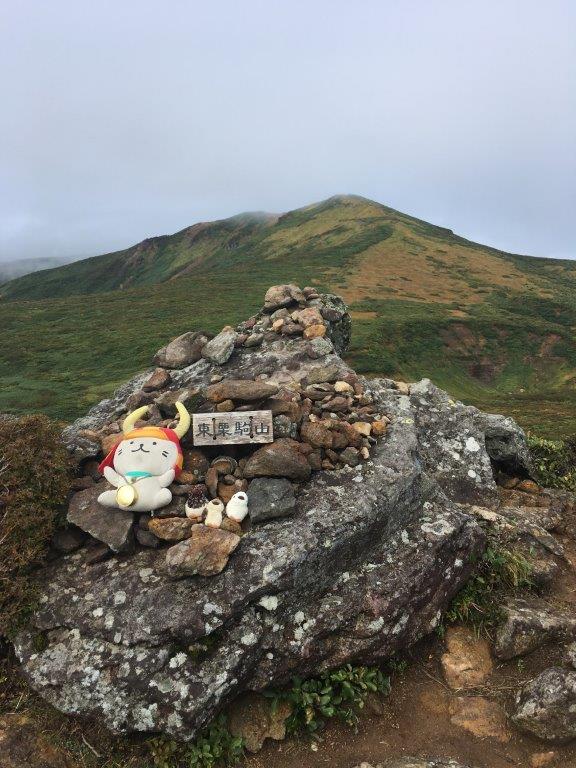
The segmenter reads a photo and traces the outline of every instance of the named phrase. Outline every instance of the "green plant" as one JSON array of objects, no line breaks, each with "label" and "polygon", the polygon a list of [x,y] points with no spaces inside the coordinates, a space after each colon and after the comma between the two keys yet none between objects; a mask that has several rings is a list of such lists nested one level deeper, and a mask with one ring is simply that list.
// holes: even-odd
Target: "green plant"
[{"label": "green plant", "polygon": [[158,737],[148,741],[155,768],[212,768],[216,766],[232,766],[238,763],[244,754],[243,738],[232,735],[228,729],[225,715],[220,715],[210,725],[203,729],[194,741],[188,744],[182,744],[163,737]]},{"label": "green plant", "polygon": [[387,665],[392,673],[396,675],[400,675],[404,674],[408,667],[408,661],[405,659],[399,659],[392,657],[387,661]]},{"label": "green plant", "polygon": [[34,573],[44,560],[52,534],[63,519],[63,512],[70,481],[70,460],[61,440],[59,427],[44,416],[28,416],[21,418],[0,418],[0,635],[11,635],[25,619],[34,606],[37,590]]},{"label": "green plant", "polygon": [[450,622],[459,622],[472,624],[480,632],[489,633],[493,626],[500,620],[502,600],[504,595],[519,591],[533,588],[531,577],[532,567],[524,553],[490,544],[476,565],[475,571],[465,586],[455,597],[445,615],[446,620]]},{"label": "green plant", "polygon": [[535,479],[544,487],[559,488],[576,491],[576,435],[563,440],[547,440],[531,434],[528,438],[528,442],[535,470]]},{"label": "green plant", "polygon": [[339,669],[322,673],[320,676],[304,680],[298,677],[293,679],[292,687],[284,691],[275,691],[268,694],[278,701],[282,700],[291,703],[292,711],[286,723],[287,733],[293,733],[303,730],[314,733],[321,728],[325,720],[335,717],[354,727],[358,720],[358,711],[363,708],[366,699],[370,693],[388,694],[390,690],[390,680],[377,667],[353,666],[349,664]]}]

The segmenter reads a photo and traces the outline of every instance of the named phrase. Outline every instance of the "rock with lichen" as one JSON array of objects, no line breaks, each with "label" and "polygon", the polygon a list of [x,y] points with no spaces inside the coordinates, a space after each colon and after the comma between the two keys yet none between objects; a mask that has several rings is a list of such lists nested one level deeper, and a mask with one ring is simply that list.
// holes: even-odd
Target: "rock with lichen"
[{"label": "rock with lichen", "polygon": [[[376,663],[409,646],[437,626],[443,611],[465,582],[486,540],[473,508],[492,509],[498,503],[494,471],[523,464],[522,434],[506,420],[485,420],[478,410],[456,402],[427,380],[411,385],[359,377],[340,356],[349,339],[350,317],[341,299],[289,286],[269,291],[264,309],[234,329],[225,329],[197,362],[171,372],[166,390],[154,390],[152,422],[169,427],[172,414],[165,408],[171,393],[193,392],[206,401],[196,403],[202,413],[227,400],[245,410],[267,407],[291,435],[265,445],[240,446],[224,455],[192,448],[191,434],[184,441],[185,495],[175,496],[170,509],[157,511],[153,524],[142,514],[137,523],[137,543],[153,535],[159,542],[138,543],[133,553],[87,564],[91,553],[85,548],[53,562],[43,575],[44,593],[30,627],[19,635],[16,646],[27,680],[49,701],[64,712],[99,717],[114,732],[161,732],[187,740],[241,693],[282,685],[295,675],[304,677],[350,662]],[[208,529],[202,524],[191,525],[183,518],[185,497],[202,478],[211,496],[223,496],[252,482],[259,513],[236,529]],[[150,371],[129,382],[65,431],[72,452],[83,433],[108,435],[118,431],[132,395],[143,390]],[[327,333],[311,340],[280,331],[285,323],[318,323],[320,316]],[[200,660],[186,650],[200,642],[209,649]],[[47,642],[40,652],[34,641],[40,631]],[[498,455],[489,452],[497,429]],[[247,341],[258,333],[263,337],[256,347]]]}]

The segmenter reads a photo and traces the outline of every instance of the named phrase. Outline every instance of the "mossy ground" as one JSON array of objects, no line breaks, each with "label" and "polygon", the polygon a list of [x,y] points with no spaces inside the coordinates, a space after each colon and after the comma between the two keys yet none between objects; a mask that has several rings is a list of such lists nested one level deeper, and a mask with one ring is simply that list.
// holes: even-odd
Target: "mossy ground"
[{"label": "mossy ground", "polygon": [[60,427],[43,416],[28,416],[19,418],[0,419],[0,636],[11,635],[26,618],[34,604],[37,589],[35,577],[37,571],[44,563],[51,537],[58,526],[63,523],[71,473],[70,459],[60,440]]}]

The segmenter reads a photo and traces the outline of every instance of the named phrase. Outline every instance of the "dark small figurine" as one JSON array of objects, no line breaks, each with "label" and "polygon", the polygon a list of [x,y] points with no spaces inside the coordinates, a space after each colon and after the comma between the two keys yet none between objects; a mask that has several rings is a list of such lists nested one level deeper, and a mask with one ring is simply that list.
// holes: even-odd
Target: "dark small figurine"
[{"label": "dark small figurine", "polygon": [[186,517],[197,521],[201,521],[206,505],[209,502],[206,485],[202,484],[197,484],[192,489],[188,496],[185,508]]}]

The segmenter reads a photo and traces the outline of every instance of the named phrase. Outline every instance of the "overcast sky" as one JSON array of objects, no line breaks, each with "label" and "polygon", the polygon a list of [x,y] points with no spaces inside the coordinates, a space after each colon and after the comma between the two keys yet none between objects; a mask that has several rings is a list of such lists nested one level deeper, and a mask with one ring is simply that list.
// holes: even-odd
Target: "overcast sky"
[{"label": "overcast sky", "polygon": [[0,259],[92,255],[128,246],[150,235],[170,233],[201,220],[221,218],[248,210],[286,211],[343,192],[363,195],[480,241],[514,252],[576,258],[576,2],[572,0],[218,0],[2,0],[0,7]]}]

